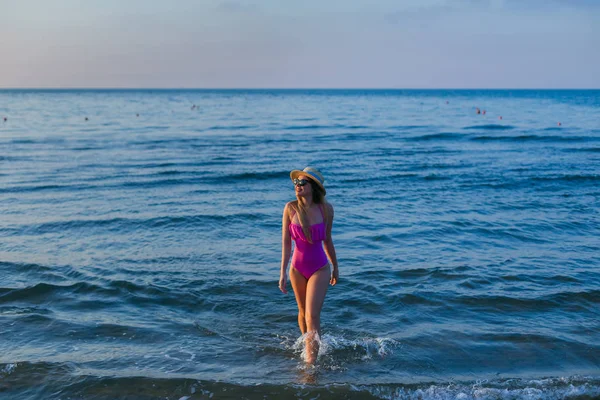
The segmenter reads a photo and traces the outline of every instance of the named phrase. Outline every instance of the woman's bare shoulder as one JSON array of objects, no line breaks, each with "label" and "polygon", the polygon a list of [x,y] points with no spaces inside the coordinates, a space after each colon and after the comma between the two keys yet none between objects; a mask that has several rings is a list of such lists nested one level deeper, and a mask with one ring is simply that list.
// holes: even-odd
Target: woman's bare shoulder
[{"label": "woman's bare shoulder", "polygon": [[290,213],[295,212],[295,211],[297,207],[297,200],[287,202],[284,208],[284,213]]}]

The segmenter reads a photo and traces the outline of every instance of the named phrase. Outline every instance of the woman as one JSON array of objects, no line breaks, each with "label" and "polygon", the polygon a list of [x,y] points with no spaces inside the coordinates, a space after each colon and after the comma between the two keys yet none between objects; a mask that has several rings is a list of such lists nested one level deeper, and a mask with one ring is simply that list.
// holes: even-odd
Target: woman
[{"label": "woman", "polygon": [[[307,167],[303,171],[295,170],[290,173],[295,189],[297,200],[287,203],[283,211],[282,230],[282,256],[279,289],[286,294],[287,270],[292,250],[291,241],[294,240],[295,246],[289,274],[298,306],[298,322],[301,332],[305,337],[306,361],[311,364],[315,362],[319,351],[320,329],[320,314],[329,283],[335,286],[339,276],[337,259],[331,233],[334,214],[333,207],[325,201],[326,191],[323,184],[324,178],[316,168]],[[333,269],[330,271],[330,262]]]}]

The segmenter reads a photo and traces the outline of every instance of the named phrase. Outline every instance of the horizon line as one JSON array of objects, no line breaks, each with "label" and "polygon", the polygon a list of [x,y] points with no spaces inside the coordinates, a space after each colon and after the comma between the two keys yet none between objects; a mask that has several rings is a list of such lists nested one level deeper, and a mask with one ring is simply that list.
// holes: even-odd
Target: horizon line
[{"label": "horizon line", "polygon": [[208,91],[212,90],[225,91],[238,91],[243,90],[248,91],[275,90],[286,91],[302,91],[306,90],[323,91],[345,91],[352,90],[377,91],[400,90],[477,90],[503,90],[507,91],[528,90],[600,90],[600,87],[596,88],[592,87],[588,88],[574,87],[540,88],[533,87],[527,88],[505,88],[483,87],[479,88],[457,87],[422,88],[416,87],[387,87],[347,87],[349,88],[335,87],[330,88],[324,87],[242,87],[237,88],[231,87],[0,87],[0,91],[19,90],[36,90],[41,91],[46,90],[50,91],[73,90],[105,90],[109,91],[126,90],[154,90],[158,91],[185,90],[196,90],[200,91],[204,90]]}]

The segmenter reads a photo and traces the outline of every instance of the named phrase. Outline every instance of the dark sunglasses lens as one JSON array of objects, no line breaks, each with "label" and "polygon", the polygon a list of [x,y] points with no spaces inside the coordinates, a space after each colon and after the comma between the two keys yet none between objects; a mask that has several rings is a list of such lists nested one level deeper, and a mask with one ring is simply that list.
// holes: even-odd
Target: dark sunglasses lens
[{"label": "dark sunglasses lens", "polygon": [[294,179],[294,185],[299,186],[303,186],[307,184],[308,182],[307,180],[301,179]]}]

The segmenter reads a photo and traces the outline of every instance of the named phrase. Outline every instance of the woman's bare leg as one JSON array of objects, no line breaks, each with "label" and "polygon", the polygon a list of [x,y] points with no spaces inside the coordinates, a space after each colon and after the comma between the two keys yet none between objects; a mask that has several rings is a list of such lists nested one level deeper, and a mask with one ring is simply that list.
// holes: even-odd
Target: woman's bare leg
[{"label": "woman's bare leg", "polygon": [[306,347],[307,362],[311,364],[315,362],[319,351],[320,329],[320,317],[321,311],[330,280],[330,268],[328,264],[316,272],[309,278],[306,286],[305,301],[305,318],[307,331],[306,342]]},{"label": "woman's bare leg", "polygon": [[289,273],[290,279],[298,306],[298,322],[301,333],[304,334],[307,332],[307,326],[305,316],[306,293],[307,291],[307,279],[298,271],[292,266]]}]

